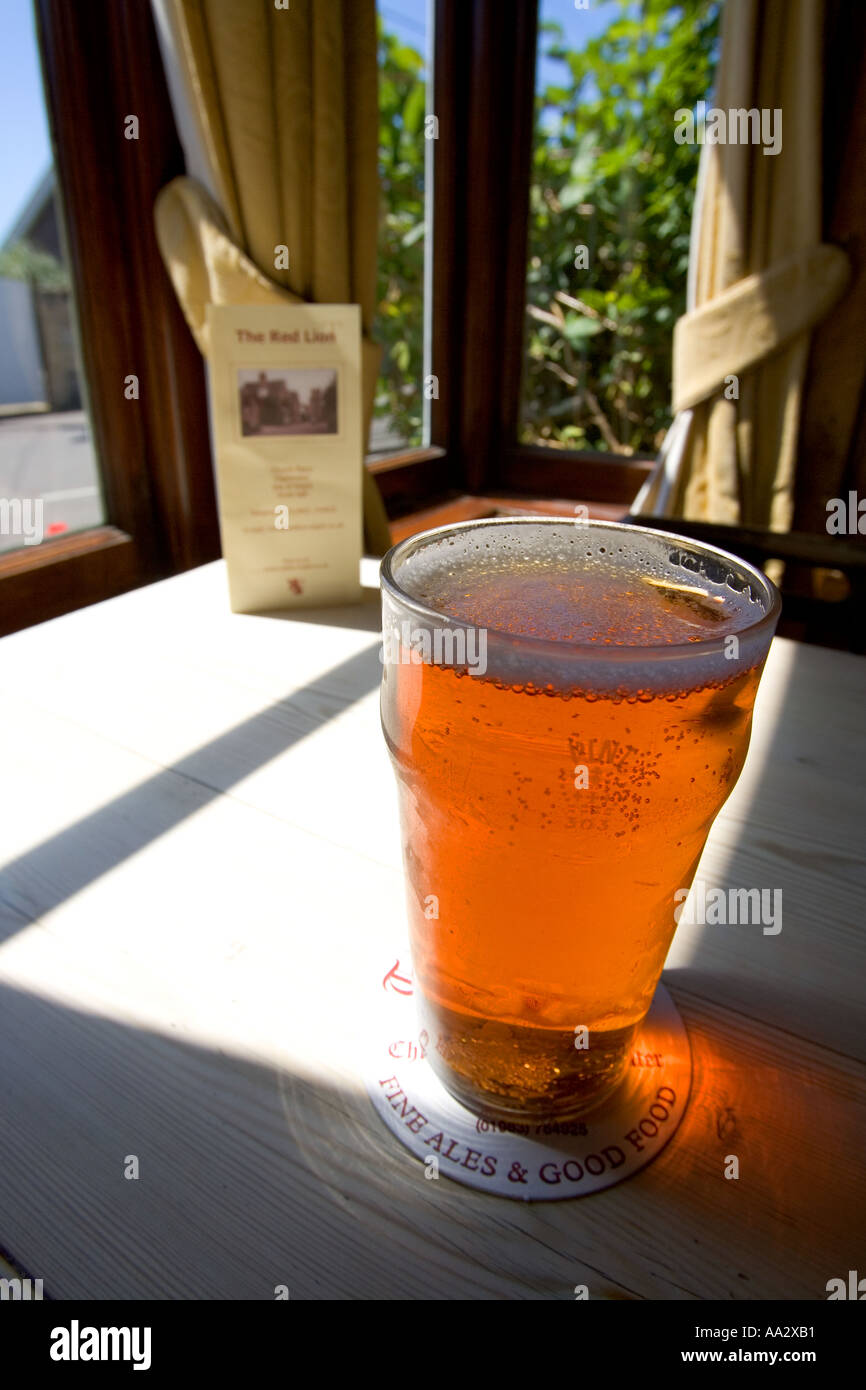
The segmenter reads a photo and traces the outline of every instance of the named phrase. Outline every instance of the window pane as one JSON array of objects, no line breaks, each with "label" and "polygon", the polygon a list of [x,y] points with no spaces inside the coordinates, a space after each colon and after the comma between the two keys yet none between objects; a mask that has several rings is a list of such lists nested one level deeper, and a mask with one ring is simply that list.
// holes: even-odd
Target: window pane
[{"label": "window pane", "polygon": [[529,260],[527,278],[527,333],[520,435],[522,442],[653,456],[669,424],[672,330],[685,305],[690,228],[700,146],[675,143],[675,112],[710,96],[718,53],[720,0],[641,0],[616,0],[578,10],[572,0],[541,0],[529,221]]},{"label": "window pane", "polygon": [[0,52],[0,126],[6,134],[0,156],[0,482],[0,551],[37,544],[54,536],[102,523],[105,515],[80,366],[74,303],[64,244],[61,210],[54,169],[31,0],[5,0],[3,42]]},{"label": "window pane", "polygon": [[387,0],[378,6],[380,135],[379,142],[380,212],[379,232],[378,311],[373,334],[383,349],[370,448],[374,452],[421,444],[425,441],[424,359],[425,199],[425,164],[429,142],[425,137],[428,36],[426,0]]}]

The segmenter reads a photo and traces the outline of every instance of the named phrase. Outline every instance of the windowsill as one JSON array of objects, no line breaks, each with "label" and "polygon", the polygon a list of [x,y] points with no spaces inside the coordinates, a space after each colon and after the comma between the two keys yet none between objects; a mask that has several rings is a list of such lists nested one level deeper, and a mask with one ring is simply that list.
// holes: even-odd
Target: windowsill
[{"label": "windowsill", "polygon": [[542,498],[458,495],[429,506],[424,507],[393,520],[390,526],[393,544],[425,530],[464,521],[497,516],[524,516],[528,514],[543,516],[560,516],[573,521],[579,507],[586,506],[589,519],[621,521],[628,511],[628,503],[575,502],[571,500]]}]

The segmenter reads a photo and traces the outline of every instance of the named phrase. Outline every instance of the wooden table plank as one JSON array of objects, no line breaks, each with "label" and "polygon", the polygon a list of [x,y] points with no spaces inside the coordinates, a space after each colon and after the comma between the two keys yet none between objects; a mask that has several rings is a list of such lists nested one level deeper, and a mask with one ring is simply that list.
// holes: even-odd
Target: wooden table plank
[{"label": "wooden table plank", "polygon": [[[365,606],[289,620],[228,614],[221,566],[211,566],[0,641],[0,766],[4,767],[4,869],[0,915],[0,1243],[55,1297],[273,1298],[274,1284],[287,1283],[294,1298],[571,1298],[574,1284],[587,1283],[592,1297],[823,1298],[826,1281],[862,1264],[864,1225],[858,1187],[864,1125],[862,865],[862,709],[866,660],[778,642],[761,690],[749,765],[712,833],[699,873],[709,884],[783,887],[785,920],[779,937],[751,928],[679,927],[666,976],[690,1030],[696,1074],[683,1127],[654,1163],[624,1184],[580,1201],[527,1206],[424,1177],[424,1171],[379,1124],[364,1095],[357,1057],[367,1011],[404,916],[393,781],[378,723],[377,605],[371,586]],[[724,1156],[740,1156],[740,1180],[723,1178]],[[138,1181],[122,1176],[128,1154],[142,1164]]]},{"label": "wooden table plank", "polygon": [[[694,1095],[681,1130],[653,1164],[621,1186],[577,1202],[529,1206],[424,1178],[423,1170],[375,1123],[360,1089],[323,1072],[312,1079],[246,1061],[230,1046],[221,1054],[186,1041],[129,1029],[98,1016],[64,1008],[1,988],[4,1033],[13,1025],[26,1042],[20,1047],[19,1147],[0,1156],[13,1181],[2,1229],[55,1297],[126,1297],[271,1298],[276,1283],[287,1283],[294,1297],[570,1297],[574,1283],[587,1283],[591,1297],[821,1298],[828,1279],[853,1267],[863,1234],[859,1203],[864,1068],[805,1046],[792,1073],[790,1040],[754,1023],[680,996],[695,1055]],[[122,1179],[123,1162],[132,1153],[141,1161],[138,1183]],[[733,1152],[740,1158],[740,1180],[725,1181],[724,1161]]]}]

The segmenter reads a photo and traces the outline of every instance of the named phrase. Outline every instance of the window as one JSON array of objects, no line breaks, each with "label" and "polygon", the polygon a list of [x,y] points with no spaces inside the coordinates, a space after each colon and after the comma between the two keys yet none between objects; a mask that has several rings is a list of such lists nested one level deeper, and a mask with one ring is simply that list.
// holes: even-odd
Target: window
[{"label": "window", "polygon": [[541,0],[535,119],[529,199],[528,317],[520,427],[522,442],[649,456],[655,455],[670,424],[671,329],[685,309],[690,230],[700,146],[674,143],[675,111],[710,96],[718,50],[719,0],[691,0],[683,5],[606,3],[582,10],[558,0]]},{"label": "window", "polygon": [[[103,525],[98,512],[82,515],[62,533],[0,555],[0,632],[11,631],[218,556],[219,544],[202,365],[163,268],[153,230],[153,202],[159,187],[183,169],[148,0],[36,0],[35,12],[58,197],[65,213],[68,272],[78,308],[81,369],[78,388],[89,405],[94,452],[101,468],[101,489],[90,497],[104,499]],[[127,115],[144,113],[135,139],[127,139]]]},{"label": "window", "polygon": [[389,449],[420,445],[425,442],[424,392],[426,177],[430,130],[426,118],[427,76],[427,0],[388,0],[378,8],[380,133],[379,140],[380,217],[378,253],[378,311],[373,333],[382,347],[382,366],[377,387],[370,452],[377,455]]},{"label": "window", "polygon": [[[565,0],[543,0],[540,16],[531,1],[504,10],[490,0],[434,0],[427,111],[437,119],[426,186],[432,232],[426,248],[431,346],[423,377],[435,383],[426,448],[415,458],[373,465],[392,517],[438,500],[490,508],[496,499],[578,499],[624,512],[645,478],[668,423],[671,334],[684,302],[691,205],[697,164],[696,149],[673,142],[673,110],[709,93],[717,43],[719,0],[688,0],[673,9],[660,1],[603,3],[581,12]],[[395,139],[420,172],[420,139],[407,146],[403,121]],[[406,350],[410,381],[418,381],[420,355]],[[579,269],[574,262],[580,245],[587,247],[588,265]]]},{"label": "window", "polygon": [[[666,419],[670,333],[681,302],[694,149],[646,146],[646,115],[689,100],[710,80],[718,0],[642,1],[639,33],[634,28],[635,3],[589,6],[591,30],[575,31],[586,15],[564,0],[543,0],[540,17],[532,0],[503,8],[500,0],[428,0],[381,0],[379,9],[382,215],[377,335],[384,348],[370,465],[393,517],[457,498],[467,514],[502,500],[574,499],[625,511],[646,475]],[[219,546],[202,365],[163,267],[153,232],[153,201],[158,190],[183,167],[148,0],[34,0],[58,195],[66,215],[69,282],[80,316],[80,396],[88,400],[98,476],[52,489],[62,493],[90,487],[91,515],[71,511],[85,496],[64,498],[66,531],[0,555],[0,631],[7,631],[215,557]],[[589,277],[577,282],[573,248],[584,242],[590,253]],[[640,99],[619,90],[618,66],[641,86]],[[124,138],[128,114],[147,113],[135,141]]]},{"label": "window", "polygon": [[85,385],[79,354],[75,300],[67,261],[62,210],[46,115],[33,11],[29,0],[9,0],[5,15],[5,43],[0,59],[0,122],[6,131],[16,130],[17,138],[4,141],[0,163],[0,356],[0,552],[42,543],[45,539],[102,525],[105,508],[85,397]]}]

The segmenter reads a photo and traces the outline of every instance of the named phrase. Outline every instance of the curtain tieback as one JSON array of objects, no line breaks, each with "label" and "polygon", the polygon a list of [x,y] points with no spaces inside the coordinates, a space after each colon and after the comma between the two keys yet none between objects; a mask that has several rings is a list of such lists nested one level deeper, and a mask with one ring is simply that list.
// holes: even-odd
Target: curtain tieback
[{"label": "curtain tieback", "polygon": [[[207,304],[303,304],[304,299],[269,280],[232,239],[220,209],[204,189],[189,177],[179,176],[164,187],[157,196],[154,212],[157,242],[189,328],[203,356],[208,358],[210,347],[206,311]],[[391,543],[390,530],[380,492],[368,469],[362,465],[362,485],[365,543],[371,554],[383,555]],[[381,358],[381,347],[365,336],[361,338],[362,368],[364,383],[365,440],[372,412],[373,392]]]},{"label": "curtain tieback", "polygon": [[775,263],[762,272],[744,277],[697,309],[681,317],[675,326],[673,345],[673,412],[686,410],[723,389],[726,377],[746,373],[802,332],[821,320],[839,299],[850,277],[849,257],[836,246],[820,244]]},{"label": "curtain tieback", "polygon": [[[206,318],[206,304],[303,304],[306,300],[271,281],[237,245],[232,238],[220,209],[207,192],[193,179],[180,175],[164,187],[156,198],[154,213],[158,245],[189,328],[203,356],[208,357],[210,348]],[[380,346],[364,336],[361,344],[365,373],[374,382],[378,373],[381,351]]]}]

